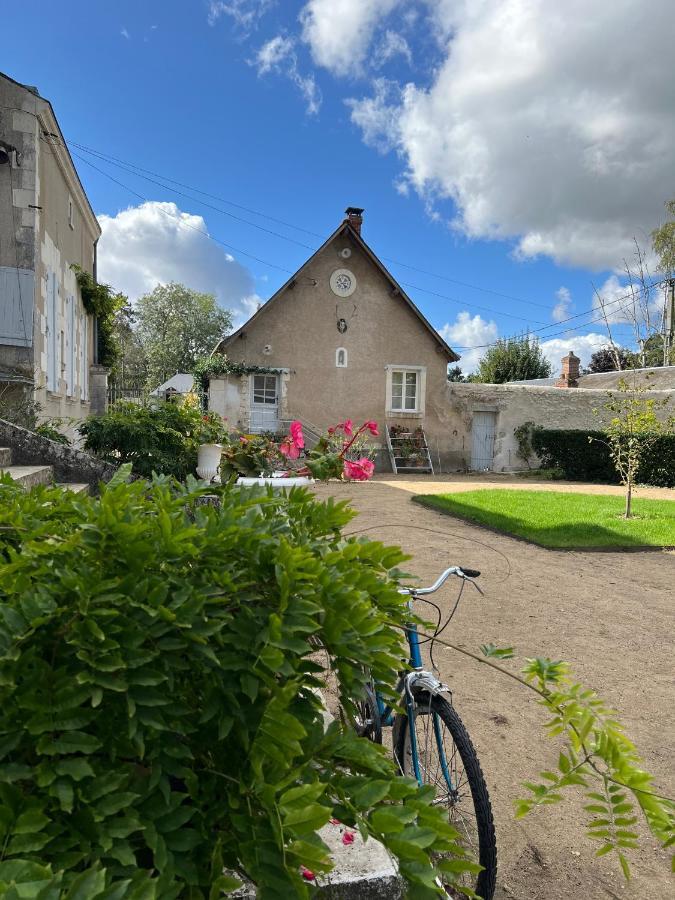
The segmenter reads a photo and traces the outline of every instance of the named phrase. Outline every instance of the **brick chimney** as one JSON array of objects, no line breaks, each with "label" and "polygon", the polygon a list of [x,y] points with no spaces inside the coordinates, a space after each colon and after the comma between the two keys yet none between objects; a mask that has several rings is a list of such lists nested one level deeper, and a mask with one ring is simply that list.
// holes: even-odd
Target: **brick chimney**
[{"label": "brick chimney", "polygon": [[562,372],[555,386],[563,388],[571,388],[578,387],[578,380],[580,369],[580,359],[571,350],[566,356],[562,358]]},{"label": "brick chimney", "polygon": [[360,235],[363,219],[363,215],[364,210],[362,208],[348,207],[345,211],[346,216],[345,221],[349,223],[356,232]]}]

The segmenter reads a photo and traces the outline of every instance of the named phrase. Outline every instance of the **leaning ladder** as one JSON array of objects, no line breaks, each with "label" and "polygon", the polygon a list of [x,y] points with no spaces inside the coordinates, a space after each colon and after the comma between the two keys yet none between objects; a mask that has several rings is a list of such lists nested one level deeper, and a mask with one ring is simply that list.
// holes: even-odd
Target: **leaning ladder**
[{"label": "leaning ladder", "polygon": [[397,474],[403,471],[408,473],[412,472],[434,474],[433,465],[425,433],[421,428],[422,440],[422,446],[415,446],[415,452],[421,454],[423,465],[406,465],[406,457],[401,455],[402,446],[407,442],[415,441],[417,436],[412,432],[401,433],[391,436],[390,427],[386,425],[386,433],[387,445],[393,473]]}]

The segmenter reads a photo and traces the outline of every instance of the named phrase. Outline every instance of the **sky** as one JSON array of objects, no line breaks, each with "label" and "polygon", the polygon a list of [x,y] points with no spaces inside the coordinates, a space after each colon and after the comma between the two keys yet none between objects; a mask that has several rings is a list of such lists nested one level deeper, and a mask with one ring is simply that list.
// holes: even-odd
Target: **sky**
[{"label": "sky", "polygon": [[[83,0],[24,0],[3,10],[3,72],[37,88],[52,104],[103,232],[99,247],[99,276],[134,299],[160,282],[177,281],[214,294],[240,324],[291,275],[338,225],[347,206],[365,207],[363,236],[431,322],[460,354],[463,371],[473,371],[487,343],[526,331],[536,334],[557,372],[561,356],[573,349],[584,363],[607,339],[595,292],[613,302],[626,294],[625,260],[632,264],[635,238],[648,251],[651,230],[665,219],[664,202],[675,195],[675,86],[672,69],[675,20],[669,0],[405,0],[116,0],[115,4]],[[620,300],[611,306],[614,339],[630,347],[632,335]]]}]

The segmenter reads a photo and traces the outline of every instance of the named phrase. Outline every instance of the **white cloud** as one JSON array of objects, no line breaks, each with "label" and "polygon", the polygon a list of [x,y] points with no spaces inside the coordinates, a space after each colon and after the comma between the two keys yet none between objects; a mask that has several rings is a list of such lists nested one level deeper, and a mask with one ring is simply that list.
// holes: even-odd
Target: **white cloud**
[{"label": "white cloud", "polygon": [[208,7],[208,14],[207,18],[209,25],[213,26],[223,16],[229,17],[240,29],[247,31],[254,27],[274,3],[274,0],[226,0],[210,0]]},{"label": "white cloud", "polygon": [[321,93],[312,74],[304,75],[299,71],[294,38],[278,35],[261,46],[257,52],[253,64],[257,67],[258,75],[262,76],[272,72],[283,75],[290,79],[301,92],[305,100],[307,113],[315,115],[319,112],[322,101]]},{"label": "white cloud", "polygon": [[[597,269],[613,268],[630,253],[633,234],[644,240],[659,221],[675,168],[675,81],[672,77],[672,0],[651,0],[648,14],[637,0],[595,0],[590,16],[587,0],[552,4],[546,0],[451,0],[429,3],[435,37],[445,45],[445,61],[435,71],[431,85],[411,83],[403,87],[397,101],[381,93],[352,104],[352,116],[369,142],[394,146],[406,163],[406,179],[424,198],[451,198],[456,208],[455,226],[471,238],[514,240],[516,256],[526,258],[546,255],[561,263]],[[304,35],[317,62],[339,75],[354,72],[367,56],[378,18],[393,9],[394,2],[311,0],[303,15]]]},{"label": "white cloud", "polygon": [[208,231],[203,217],[181,211],[174,203],[150,201],[121,211],[115,216],[99,215],[102,232],[98,247],[98,275],[102,281],[108,283],[134,300],[153,289],[156,285],[176,281],[196,290],[214,294],[222,307],[233,310],[239,323],[249,316],[252,305],[258,302],[252,273],[223,249],[199,232]]},{"label": "white cloud", "polygon": [[556,292],[557,302],[552,311],[552,317],[555,322],[560,322],[569,317],[570,313],[572,299],[571,294],[568,288],[561,286]]},{"label": "white cloud", "polygon": [[[380,76],[373,81],[374,96],[357,101],[349,98],[345,102],[351,109],[351,119],[361,129],[364,141],[383,154],[396,146],[394,137],[398,124],[399,109],[396,102],[401,95],[398,86],[395,82]],[[404,179],[397,184],[397,190],[404,194],[408,192],[408,182]]]},{"label": "white cloud", "polygon": [[[494,342],[498,336],[498,328],[494,321],[485,321],[478,313],[472,317],[468,311],[461,311],[453,324],[448,323],[438,330],[446,342],[461,355],[460,366],[464,374],[469,374],[475,371],[479,361],[485,352],[484,345]],[[462,347],[473,348],[464,350],[458,349]]]},{"label": "white cloud", "polygon": [[541,348],[544,356],[548,359],[552,366],[552,375],[557,376],[562,370],[561,359],[571,351],[580,358],[582,367],[587,366],[593,353],[609,344],[607,334],[595,333],[580,335],[572,333],[568,337],[552,339],[541,343]]},{"label": "white cloud", "polygon": [[373,37],[383,19],[399,4],[401,0],[310,0],[300,13],[303,41],[309,45],[314,62],[339,76],[359,74],[364,63]]},{"label": "white cloud", "polygon": [[407,41],[403,35],[390,29],[387,29],[375,49],[372,60],[372,64],[374,68],[380,68],[396,56],[401,56],[406,60],[408,64],[412,64],[412,55],[410,47]]},{"label": "white cloud", "polygon": [[119,34],[127,40],[130,40],[130,35],[127,29],[126,28],[122,28]]}]

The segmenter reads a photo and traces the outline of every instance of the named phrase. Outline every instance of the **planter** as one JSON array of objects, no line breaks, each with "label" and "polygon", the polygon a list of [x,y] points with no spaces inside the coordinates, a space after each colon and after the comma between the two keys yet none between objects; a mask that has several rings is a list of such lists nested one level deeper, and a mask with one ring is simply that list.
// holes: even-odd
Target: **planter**
[{"label": "planter", "polygon": [[296,486],[306,486],[314,483],[314,479],[304,476],[285,477],[275,473],[273,476],[248,477],[239,476],[235,484],[243,486],[251,486],[256,485],[265,486],[270,485],[275,488],[288,488]]},{"label": "planter", "polygon": [[198,453],[197,474],[200,479],[210,482],[214,480],[219,474],[222,449],[222,445],[218,444],[203,444],[199,446]]}]

